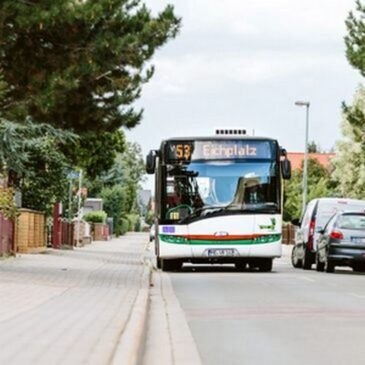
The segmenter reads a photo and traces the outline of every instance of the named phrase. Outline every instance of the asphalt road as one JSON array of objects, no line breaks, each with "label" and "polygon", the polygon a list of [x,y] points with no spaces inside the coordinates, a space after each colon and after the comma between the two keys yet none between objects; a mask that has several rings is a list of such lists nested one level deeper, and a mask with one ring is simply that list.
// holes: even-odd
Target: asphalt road
[{"label": "asphalt road", "polygon": [[288,249],[282,259],[275,260],[273,273],[243,272],[236,272],[232,266],[184,266],[183,271],[169,274],[176,295],[185,314],[203,363],[211,365],[234,364],[297,364],[332,364],[363,364],[365,357],[365,275],[354,273],[347,269],[337,269],[335,274],[321,273],[292,268],[289,260]]}]

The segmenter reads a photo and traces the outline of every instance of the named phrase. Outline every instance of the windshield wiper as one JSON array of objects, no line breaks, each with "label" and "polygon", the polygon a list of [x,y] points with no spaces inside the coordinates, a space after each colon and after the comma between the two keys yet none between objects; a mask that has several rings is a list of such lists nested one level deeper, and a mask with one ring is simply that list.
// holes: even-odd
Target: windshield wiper
[{"label": "windshield wiper", "polygon": [[191,221],[192,219],[204,216],[205,217],[217,214],[226,213],[248,213],[246,212],[253,213],[266,213],[271,214],[276,212],[279,206],[275,203],[266,203],[256,206],[247,207],[227,206],[210,206],[202,207],[197,209],[191,214],[180,221],[180,223],[185,223]]},{"label": "windshield wiper", "polygon": [[213,210],[214,211],[208,214],[210,214],[220,211],[226,207],[216,206],[203,206],[205,207],[198,208],[192,213],[186,217],[181,220],[180,219],[180,223],[184,223],[188,221],[193,218],[199,217],[205,212],[211,210]]}]

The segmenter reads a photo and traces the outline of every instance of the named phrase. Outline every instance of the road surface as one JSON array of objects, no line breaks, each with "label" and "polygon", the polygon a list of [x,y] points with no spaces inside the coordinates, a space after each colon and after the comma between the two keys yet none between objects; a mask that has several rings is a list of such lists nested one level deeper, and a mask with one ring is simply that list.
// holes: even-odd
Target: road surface
[{"label": "road surface", "polygon": [[332,364],[363,364],[365,356],[365,275],[355,273],[346,269],[337,270],[335,274],[320,273],[291,268],[289,257],[289,251],[286,246],[284,258],[275,261],[273,273],[243,272],[236,272],[232,266],[205,266],[184,267],[182,272],[168,273],[174,291],[183,310],[203,364],[211,365],[232,364],[297,364]]}]

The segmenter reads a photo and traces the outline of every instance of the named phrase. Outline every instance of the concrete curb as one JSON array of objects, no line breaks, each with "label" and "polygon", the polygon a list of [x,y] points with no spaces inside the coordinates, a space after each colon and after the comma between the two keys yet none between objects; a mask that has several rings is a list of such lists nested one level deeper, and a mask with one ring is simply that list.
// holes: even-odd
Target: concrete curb
[{"label": "concrete curb", "polygon": [[117,346],[110,362],[113,365],[136,365],[140,363],[144,344],[144,339],[146,334],[147,318],[149,307],[149,289],[151,281],[152,270],[149,262],[144,262],[144,270],[141,281],[141,286],[135,299],[132,306],[128,321],[120,336]]},{"label": "concrete curb", "polygon": [[165,303],[168,320],[174,364],[179,365],[198,365],[202,364],[198,349],[191,332],[184,312],[174,292],[171,281],[168,274],[161,272],[161,276],[162,294],[165,300]]}]

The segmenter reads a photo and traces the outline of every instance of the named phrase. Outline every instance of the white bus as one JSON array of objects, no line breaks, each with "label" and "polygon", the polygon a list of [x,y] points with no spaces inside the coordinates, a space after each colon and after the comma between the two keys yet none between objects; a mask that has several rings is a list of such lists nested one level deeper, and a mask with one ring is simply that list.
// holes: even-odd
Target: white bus
[{"label": "white bus", "polygon": [[218,131],[222,134],[211,137],[174,138],[163,141],[159,150],[152,150],[147,157],[147,172],[155,175],[155,244],[158,267],[165,271],[179,270],[184,262],[199,263],[234,263],[238,270],[245,269],[247,265],[260,271],[271,271],[273,259],[281,256],[282,204],[282,178],[289,179],[291,174],[291,166],[287,159],[285,150],[280,147],[277,141],[269,138],[247,137],[242,130]]}]

